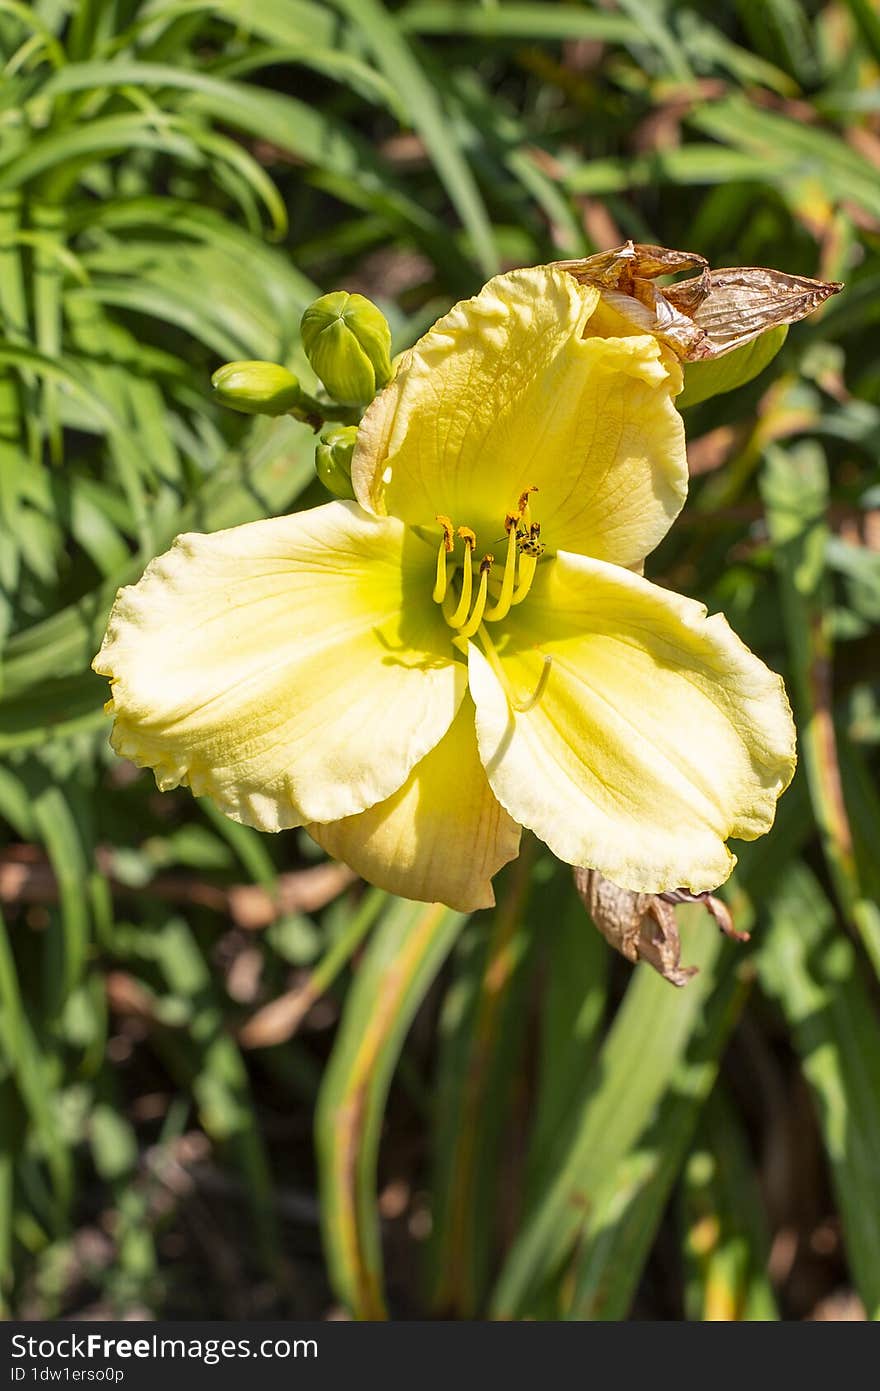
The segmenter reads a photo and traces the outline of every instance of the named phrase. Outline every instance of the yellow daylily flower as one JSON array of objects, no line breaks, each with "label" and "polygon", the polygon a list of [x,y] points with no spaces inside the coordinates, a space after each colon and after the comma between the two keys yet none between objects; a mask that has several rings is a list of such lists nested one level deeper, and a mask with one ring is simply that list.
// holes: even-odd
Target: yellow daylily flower
[{"label": "yellow daylily flower", "polygon": [[679,360],[656,336],[590,334],[601,293],[560,266],[504,273],[446,315],[409,351],[363,418],[351,470],[355,499],[214,534],[183,536],[117,599],[95,669],[112,680],[113,748],[154,772],[160,789],[187,785],[231,817],[266,831],[304,825],[318,843],[370,880],[406,897],[441,901],[465,911],[493,904],[492,876],[518,852],[520,827],[529,827],[565,862],[594,868],[625,888],[648,893],[716,888],[736,862],[725,842],[764,834],[794,769],[794,729],[782,683],[732,633],[724,619],[641,578],[642,564],[679,512],[688,489],[683,427],[673,401],[682,381]]}]

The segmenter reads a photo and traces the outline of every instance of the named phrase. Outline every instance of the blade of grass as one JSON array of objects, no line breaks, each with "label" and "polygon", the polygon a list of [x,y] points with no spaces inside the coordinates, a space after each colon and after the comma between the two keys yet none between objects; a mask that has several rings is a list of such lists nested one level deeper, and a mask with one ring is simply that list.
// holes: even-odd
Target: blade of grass
[{"label": "blade of grass", "polygon": [[603,938],[593,927],[572,887],[569,869],[564,866],[541,897],[542,916],[547,915],[539,930],[544,961],[544,986],[541,1003],[540,1036],[534,1106],[526,1175],[525,1208],[530,1211],[548,1188],[563,1156],[567,1153],[589,1080],[589,1069],[598,1046],[607,1000],[610,954]]},{"label": "blade of grass", "polygon": [[49,785],[38,791],[34,798],[33,811],[35,826],[45,845],[58,884],[61,933],[49,932],[47,958],[47,1011],[55,1015],[80,980],[86,963],[90,938],[90,920],[88,908],[88,868],[83,843],[70,804],[61,787]]},{"label": "blade of grass", "polygon": [[384,1105],[391,1079],[409,1024],[462,926],[462,916],[437,904],[425,906],[399,900],[391,907],[375,931],[347,999],[340,1029],[321,1087],[316,1115],[316,1141],[321,1184],[324,1242],[335,1291],[357,1318],[385,1319],[379,1222],[375,1193],[378,1146]]},{"label": "blade of grass", "polygon": [[498,268],[498,258],[492,226],[473,175],[446,116],[437,90],[426,78],[416,57],[394,17],[379,0],[335,0],[337,7],[359,26],[379,66],[400,93],[414,127],[421,136],[453,204],[470,236],[478,264],[485,275],[490,277]]},{"label": "blade of grass", "polygon": [[638,1143],[679,1070],[716,980],[721,942],[697,913],[683,912],[682,921],[697,928],[688,938],[688,956],[701,970],[683,991],[676,991],[646,967],[636,968],[610,1032],[590,1071],[592,1084],[580,1111],[573,1140],[541,1199],[526,1220],[505,1263],[493,1295],[492,1312],[496,1318],[517,1318],[529,1313],[549,1281],[557,1278],[575,1254],[586,1223],[608,1179]]},{"label": "blade of grass", "polygon": [[827,543],[828,477],[824,455],[819,445],[811,442],[786,450],[776,446],[768,450],[762,488],[781,592],[782,611],[800,717],[799,727],[810,792],[828,866],[843,913],[861,937],[876,971],[880,975],[880,921],[861,883],[853,845],[853,837],[841,779],[832,706],[832,660],[831,616],[827,593],[825,559]]},{"label": "blade of grass", "polygon": [[451,986],[441,1023],[441,1045],[437,1074],[437,1099],[432,1149],[434,1154],[432,1241],[428,1252],[431,1305],[444,1317],[473,1317],[481,1306],[488,1281],[497,1211],[496,1202],[501,1139],[523,1043],[523,995],[531,946],[538,926],[528,906],[535,848],[530,839],[507,875],[491,922],[477,917],[463,945],[461,967]]},{"label": "blade of grass", "polygon": [[732,948],[722,949],[712,972],[715,986],[705,1003],[685,1048],[668,1080],[657,1117],[635,1144],[600,1184],[585,1219],[570,1272],[562,1293],[566,1319],[624,1319],[628,1314],[642,1272],[703,1105],[716,1080],[722,1051],[745,1001],[749,972],[745,963],[737,971]]},{"label": "blade of grass", "polygon": [[0,1040],[9,1072],[13,1078],[32,1126],[37,1148],[45,1157],[52,1184],[52,1206],[57,1231],[63,1227],[66,1213],[73,1194],[73,1172],[72,1157],[56,1124],[57,1095],[50,1083],[50,1072],[23,1004],[15,963],[4,918],[0,915]]},{"label": "blade of grass", "polygon": [[880,1210],[876,1201],[878,1157],[880,1153],[880,1032],[875,1005],[861,972],[855,948],[836,926],[833,913],[812,873],[803,864],[790,865],[766,905],[770,921],[756,958],[761,986],[778,1004],[790,1028],[813,1094],[843,1225],[844,1240],[852,1273],[869,1319],[880,1318]]},{"label": "blade of grass", "polygon": [[698,1137],[683,1173],[684,1247],[689,1266],[685,1290],[686,1318],[699,1321],[777,1321],[779,1313],[767,1273],[769,1246],[761,1198],[747,1142],[739,1117],[726,1095],[716,1087],[703,1110]]},{"label": "blade of grass", "polygon": [[399,21],[404,32],[431,35],[453,34],[495,39],[593,40],[624,43],[638,40],[643,32],[637,22],[618,13],[551,3],[509,3],[481,6],[453,3],[437,3],[433,0],[416,0],[401,11]]}]

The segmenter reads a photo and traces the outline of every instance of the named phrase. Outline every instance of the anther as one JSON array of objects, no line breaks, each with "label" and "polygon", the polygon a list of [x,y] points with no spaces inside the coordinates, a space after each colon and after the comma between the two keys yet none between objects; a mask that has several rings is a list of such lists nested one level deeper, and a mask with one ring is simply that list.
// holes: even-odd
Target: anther
[{"label": "anther", "polygon": [[536,485],[530,485],[520,496],[517,507],[517,517],[522,518],[529,507],[529,495],[540,490]]},{"label": "anther", "polygon": [[450,518],[444,514],[437,514],[436,520],[440,525],[443,531],[443,540],[446,552],[451,553],[454,548],[454,527]]},{"label": "anther", "polygon": [[488,579],[494,559],[492,555],[486,554],[480,564],[480,581],[476,600],[468,620],[460,630],[458,636],[462,639],[468,639],[476,633],[482,622],[486,603]]}]

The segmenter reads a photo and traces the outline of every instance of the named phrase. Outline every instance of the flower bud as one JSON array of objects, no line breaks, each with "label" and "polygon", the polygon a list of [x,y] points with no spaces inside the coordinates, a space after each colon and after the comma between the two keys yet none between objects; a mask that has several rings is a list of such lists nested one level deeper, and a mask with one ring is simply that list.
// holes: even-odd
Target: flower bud
[{"label": "flower bud", "polygon": [[350,499],[354,497],[351,481],[352,458],[357,435],[357,426],[331,426],[323,431],[316,449],[315,464],[317,475],[321,483],[337,498]]},{"label": "flower bud", "polygon": [[225,364],[212,375],[212,384],[216,397],[223,405],[244,413],[277,416],[287,413],[299,403],[301,395],[298,379],[283,366],[271,362],[255,361],[239,361]]},{"label": "flower bud", "polygon": [[302,343],[313,369],[335,400],[343,404],[359,405],[368,402],[390,380],[392,373],[390,355],[391,333],[385,317],[373,303],[362,295],[337,291],[321,297],[306,309],[301,322]]}]

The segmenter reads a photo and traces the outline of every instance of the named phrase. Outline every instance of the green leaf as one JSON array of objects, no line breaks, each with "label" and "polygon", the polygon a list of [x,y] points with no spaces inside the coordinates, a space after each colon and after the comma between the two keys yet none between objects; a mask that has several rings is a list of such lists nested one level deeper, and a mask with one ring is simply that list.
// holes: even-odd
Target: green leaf
[{"label": "green leaf", "polygon": [[477,259],[484,274],[490,277],[498,268],[498,256],[492,227],[475,180],[444,111],[438,91],[426,78],[416,57],[393,17],[379,0],[335,0],[336,5],[360,27],[380,67],[397,88],[406,106],[413,126],[421,135],[452,202],[472,239]]},{"label": "green leaf", "polygon": [[473,1317],[480,1311],[489,1277],[498,1212],[496,1198],[504,1150],[502,1142],[525,1038],[525,991],[544,907],[543,899],[528,906],[534,842],[530,842],[505,877],[491,922],[478,915],[462,938],[441,1018],[433,1134],[435,1200],[429,1254],[430,1303],[445,1317]]},{"label": "green leaf", "polygon": [[[595,1308],[595,1291],[603,1286],[597,1268],[615,1273],[616,1282],[603,1296],[603,1308],[625,1306],[638,1273],[631,1261],[609,1256],[602,1241],[603,1230],[626,1249],[632,1234],[638,1241],[639,1221],[627,1228],[625,1219],[635,1197],[652,1179],[653,1166],[664,1163],[663,1144],[653,1144],[648,1130],[660,1105],[662,1118],[675,1103],[677,1083],[697,1098],[706,1093],[722,1038],[710,1037],[703,1055],[700,1039],[710,1027],[704,1018],[707,1001],[718,978],[721,944],[700,909],[679,911],[688,936],[688,960],[699,966],[701,972],[679,992],[646,967],[637,967],[604,1045],[590,1068],[591,1087],[581,1103],[573,1138],[536,1205],[521,1228],[499,1278],[491,1304],[493,1317],[520,1318],[533,1314],[548,1283],[557,1279],[578,1251],[581,1272],[577,1306]],[[688,1135],[675,1110],[669,1124]]]},{"label": "green leaf", "polygon": [[440,905],[419,905],[399,900],[387,912],[371,939],[348,997],[337,1039],[321,1087],[316,1118],[316,1135],[322,1199],[322,1221],[327,1259],[336,1292],[357,1318],[385,1318],[378,1212],[376,1206],[376,1164],[385,1097],[411,1020],[461,928],[464,918]]},{"label": "green leaf", "polygon": [[417,0],[402,10],[399,21],[405,31],[428,35],[469,35],[492,39],[601,40],[612,42],[630,42],[641,38],[642,32],[637,22],[617,13],[552,3],[506,3],[487,5],[467,5],[455,0],[439,4],[432,0]]},{"label": "green leaf", "polygon": [[683,1213],[685,1232],[685,1252],[689,1267],[685,1290],[685,1315],[691,1321],[766,1321],[780,1318],[767,1273],[770,1245],[761,1196],[748,1143],[738,1113],[724,1092],[716,1087],[703,1110],[697,1141],[689,1157],[683,1173]]},{"label": "green leaf", "polygon": [[848,1259],[869,1319],[880,1318],[880,1211],[876,1202],[877,1155],[880,1151],[880,1024],[853,945],[840,930],[818,882],[805,865],[789,865],[768,901],[769,930],[763,935],[757,961],[761,985],[778,1003],[793,1034],[805,1074],[813,1092],[843,1226]]}]

